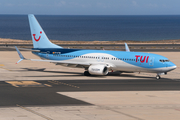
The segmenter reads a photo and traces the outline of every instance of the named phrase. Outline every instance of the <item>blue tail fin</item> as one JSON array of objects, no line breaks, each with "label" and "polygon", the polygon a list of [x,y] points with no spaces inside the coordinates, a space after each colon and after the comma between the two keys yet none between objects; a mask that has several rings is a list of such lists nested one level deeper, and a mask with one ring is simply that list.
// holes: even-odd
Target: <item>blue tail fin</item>
[{"label": "blue tail fin", "polygon": [[63,47],[54,44],[50,42],[48,38],[38,22],[33,14],[29,14],[28,16],[29,20],[29,22],[31,33],[33,43],[33,47],[36,48],[61,48]]}]

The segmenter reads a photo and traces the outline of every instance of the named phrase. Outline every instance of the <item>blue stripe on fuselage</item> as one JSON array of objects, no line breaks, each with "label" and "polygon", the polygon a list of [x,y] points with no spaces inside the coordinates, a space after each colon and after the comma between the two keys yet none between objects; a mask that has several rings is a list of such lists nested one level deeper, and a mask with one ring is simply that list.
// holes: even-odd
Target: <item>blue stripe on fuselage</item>
[{"label": "blue stripe on fuselage", "polygon": [[[74,59],[74,57],[57,57],[53,56],[53,54],[56,55],[60,54],[61,55],[69,55],[80,56],[91,53],[99,53],[99,54],[103,53],[111,55],[115,57],[116,58],[123,59],[125,59],[121,61],[123,61],[132,65],[133,65],[144,68],[157,68],[166,67],[166,65],[158,60],[163,59],[167,60],[167,58],[160,55],[150,53],[136,52],[132,52],[118,51],[100,50],[92,50],[74,49],[65,49],[49,48],[47,49],[33,49],[36,50],[40,50],[40,53],[34,52],[33,53],[37,55],[46,59],[57,60],[65,60]],[[49,55],[47,58],[46,55],[49,54]],[[135,60],[138,58],[138,61]],[[107,56],[102,56],[105,57]],[[141,58],[141,62],[140,60]]]}]

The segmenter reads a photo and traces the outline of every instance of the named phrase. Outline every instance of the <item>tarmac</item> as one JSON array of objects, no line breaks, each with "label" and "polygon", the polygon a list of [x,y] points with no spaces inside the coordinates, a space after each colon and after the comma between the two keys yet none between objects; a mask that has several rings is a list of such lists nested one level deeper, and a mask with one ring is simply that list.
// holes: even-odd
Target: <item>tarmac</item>
[{"label": "tarmac", "polygon": [[[83,76],[84,69],[74,68],[70,68],[56,65],[51,63],[41,62],[23,61],[18,64],[14,64],[20,59],[16,51],[0,51],[0,71],[1,75],[0,80],[0,119],[3,120],[56,120],[109,120],[152,120],[157,120],[161,119],[166,120],[174,119],[175,120],[180,119],[180,80],[179,76],[180,72],[180,65],[179,61],[180,52],[152,52],[154,53],[162,55],[168,58],[177,65],[177,68],[166,75],[162,75],[162,79],[158,80],[155,79],[156,74],[144,73],[123,73],[122,75],[118,75],[118,73],[111,73],[107,76]],[[26,58],[39,59],[39,58],[28,51],[22,51],[22,53]]]}]

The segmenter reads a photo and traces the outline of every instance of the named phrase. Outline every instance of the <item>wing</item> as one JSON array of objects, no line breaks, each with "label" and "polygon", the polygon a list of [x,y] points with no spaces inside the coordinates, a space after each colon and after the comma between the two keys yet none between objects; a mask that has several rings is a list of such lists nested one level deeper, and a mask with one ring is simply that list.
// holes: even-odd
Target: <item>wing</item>
[{"label": "wing", "polygon": [[61,65],[66,64],[66,66],[76,66],[74,67],[83,66],[89,66],[94,63],[89,63],[75,62],[71,62],[73,61],[69,62],[65,61],[51,60],[47,60],[35,59],[27,59],[33,61],[47,62],[53,63],[57,65]]},{"label": "wing", "polygon": [[[86,68],[90,66],[91,65],[96,64],[98,63],[90,62],[92,63],[88,62],[81,62],[67,61],[53,60],[49,60],[35,59],[26,59],[21,53],[15,45],[15,47],[16,49],[20,58],[20,59],[16,64],[22,61],[23,60],[40,61],[38,62],[48,62],[53,63],[57,65],[63,65],[71,67],[81,67]],[[99,63],[105,65],[109,68],[113,67],[114,66],[106,63]]]}]

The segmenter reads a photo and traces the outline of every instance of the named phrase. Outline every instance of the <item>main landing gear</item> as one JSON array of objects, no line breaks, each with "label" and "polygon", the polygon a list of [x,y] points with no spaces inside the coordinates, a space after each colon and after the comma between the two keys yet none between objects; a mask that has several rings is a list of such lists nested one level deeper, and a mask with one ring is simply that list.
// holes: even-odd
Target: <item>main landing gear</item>
[{"label": "main landing gear", "polygon": [[84,76],[89,76],[92,75],[88,72],[90,71],[84,71]]}]

